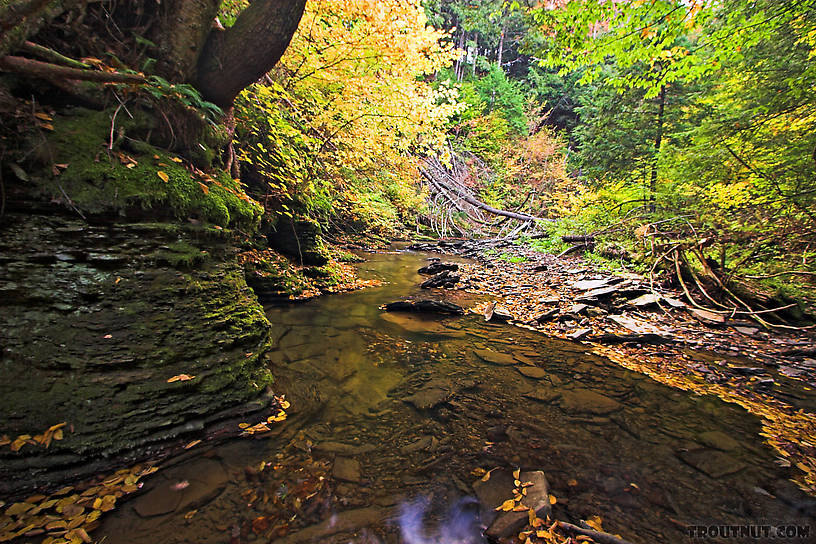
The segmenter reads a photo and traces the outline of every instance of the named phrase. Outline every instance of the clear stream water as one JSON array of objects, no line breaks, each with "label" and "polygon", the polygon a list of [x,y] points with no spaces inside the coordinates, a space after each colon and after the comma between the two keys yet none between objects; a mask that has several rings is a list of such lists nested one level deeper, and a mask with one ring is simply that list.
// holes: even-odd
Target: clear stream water
[{"label": "clear stream water", "polygon": [[[772,450],[759,438],[760,422],[735,405],[669,388],[587,352],[580,344],[556,340],[508,325],[487,324],[478,316],[434,318],[381,312],[379,305],[408,297],[444,299],[466,305],[475,299],[460,291],[422,292],[417,271],[429,255],[407,252],[372,253],[359,267],[361,276],[385,279],[383,287],[320,298],[307,303],[266,309],[280,339],[270,361],[279,388],[293,402],[289,418],[261,438],[236,439],[213,447],[195,449],[148,480],[142,493],[107,516],[93,537],[107,543],[392,542],[403,542],[395,520],[398,505],[421,498],[427,506],[427,542],[434,542],[435,525],[458,500],[472,494],[473,468],[518,467],[545,471],[557,501],[554,511],[557,518],[574,521],[598,514],[605,528],[636,543],[688,541],[682,524],[806,524],[807,499],[789,480],[793,470],[780,467]],[[494,364],[475,354],[475,350],[493,352]]]}]

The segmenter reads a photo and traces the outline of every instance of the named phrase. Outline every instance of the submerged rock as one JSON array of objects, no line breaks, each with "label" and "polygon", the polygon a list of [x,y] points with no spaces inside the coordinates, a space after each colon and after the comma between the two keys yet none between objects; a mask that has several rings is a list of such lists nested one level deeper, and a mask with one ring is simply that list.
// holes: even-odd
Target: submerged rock
[{"label": "submerged rock", "polygon": [[[507,500],[513,498],[514,480],[512,472],[502,469],[491,471],[489,479],[485,482],[480,479],[472,484],[480,504],[480,516],[482,524],[486,526],[485,535],[493,539],[505,538],[516,535],[528,523],[528,508],[520,512],[504,512],[495,510]],[[523,501],[524,505],[534,510],[539,518],[545,519],[551,514],[551,506],[549,500],[549,485],[543,472],[539,471],[520,472],[519,481],[525,483],[529,482],[533,484],[527,487],[527,494]]]},{"label": "submerged rock", "polygon": [[576,389],[572,390],[563,390],[560,404],[562,409],[569,413],[584,413],[596,415],[605,415],[623,409],[621,403],[603,395],[587,389]]},{"label": "submerged rock", "polygon": [[509,366],[517,363],[512,355],[487,349],[475,349],[473,352],[484,361],[493,364],[503,366]]},{"label": "submerged rock", "polygon": [[351,458],[343,457],[337,457],[335,460],[332,471],[333,477],[339,480],[355,483],[360,481],[362,477],[362,467],[359,461]]},{"label": "submerged rock", "polygon": [[739,472],[744,469],[746,465],[733,457],[721,451],[705,449],[698,449],[689,451],[681,451],[676,454],[683,462],[696,469],[713,478],[718,478]]}]

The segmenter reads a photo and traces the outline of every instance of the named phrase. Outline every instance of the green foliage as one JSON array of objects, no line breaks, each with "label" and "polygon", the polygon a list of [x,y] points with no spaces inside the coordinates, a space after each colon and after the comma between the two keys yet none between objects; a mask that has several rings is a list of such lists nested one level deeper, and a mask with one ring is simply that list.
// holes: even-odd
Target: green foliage
[{"label": "green foliage", "polygon": [[525,256],[515,255],[507,253],[501,253],[498,258],[505,261],[512,263],[516,263],[525,262],[528,260]]},{"label": "green foliage", "polygon": [[487,73],[474,82],[474,86],[479,96],[481,103],[485,104],[487,112],[497,112],[502,115],[515,135],[523,136],[527,134],[527,120],[524,108],[524,96],[519,83],[509,79],[504,71],[495,64],[490,64]]},{"label": "green foliage", "polygon": [[215,124],[219,121],[224,112],[218,106],[211,102],[204,100],[201,94],[196,88],[189,84],[173,84],[161,77],[156,75],[152,75],[148,77],[147,84],[141,89],[156,100],[167,99],[176,101],[185,107],[192,108],[200,110],[209,123]]}]

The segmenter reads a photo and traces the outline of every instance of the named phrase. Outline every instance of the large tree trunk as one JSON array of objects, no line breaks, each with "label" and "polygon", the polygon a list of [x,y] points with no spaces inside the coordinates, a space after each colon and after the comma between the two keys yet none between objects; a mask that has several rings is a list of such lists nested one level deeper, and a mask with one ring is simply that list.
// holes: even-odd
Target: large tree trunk
[{"label": "large tree trunk", "polygon": [[306,0],[255,0],[240,15],[234,25],[225,31],[211,31],[198,63],[198,69],[195,84],[205,98],[224,108],[229,108],[240,91],[259,79],[274,66],[284,52],[297,28],[305,8]]},{"label": "large tree trunk", "polygon": [[161,44],[162,56],[159,65],[160,73],[172,81],[189,81],[195,77],[197,64],[210,34],[214,32],[212,24],[218,12],[220,0],[171,0],[164,3],[163,22],[159,30],[160,35],[155,37],[155,41]]}]

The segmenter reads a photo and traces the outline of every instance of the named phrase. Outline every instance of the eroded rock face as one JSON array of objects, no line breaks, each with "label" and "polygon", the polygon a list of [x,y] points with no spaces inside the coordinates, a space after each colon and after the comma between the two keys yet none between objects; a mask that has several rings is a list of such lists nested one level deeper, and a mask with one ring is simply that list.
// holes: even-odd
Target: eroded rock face
[{"label": "eroded rock face", "polygon": [[[259,409],[264,401],[264,391],[271,378],[261,359],[270,346],[270,325],[254,294],[247,286],[230,244],[215,238],[219,233],[164,224],[122,224],[93,227],[73,218],[39,215],[10,216],[0,230],[0,328],[3,337],[0,361],[4,379],[0,380],[0,433],[13,437],[23,434],[37,435],[52,425],[66,421],[64,440],[52,442],[49,448],[27,444],[16,454],[7,447],[0,449],[0,494],[55,479],[42,471],[65,471],[66,477],[93,471],[115,456],[135,457],[177,437],[194,439],[227,408]],[[167,382],[171,377],[183,374],[194,376],[191,380]]]}]

